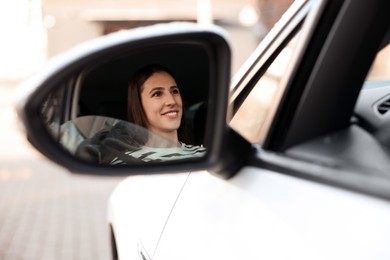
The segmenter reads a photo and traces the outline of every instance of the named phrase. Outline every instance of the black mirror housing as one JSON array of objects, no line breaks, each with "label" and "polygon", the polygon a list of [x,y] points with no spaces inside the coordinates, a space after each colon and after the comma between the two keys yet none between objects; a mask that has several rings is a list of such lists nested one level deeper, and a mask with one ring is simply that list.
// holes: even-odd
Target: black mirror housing
[{"label": "black mirror housing", "polygon": [[[228,107],[227,103],[229,94],[231,57],[230,48],[225,33],[217,26],[203,27],[196,24],[175,22],[176,23],[161,24],[124,31],[101,37],[83,44],[52,59],[43,71],[21,85],[19,99],[17,103],[17,113],[21,121],[28,139],[32,145],[44,155],[53,161],[76,173],[81,173],[107,175],[118,175],[177,172],[203,170],[221,169],[221,158],[226,155],[226,145],[223,144],[230,131],[227,126]],[[75,75],[80,75],[91,67],[103,65],[124,56],[129,57],[132,62],[127,64],[138,64],[151,62],[157,57],[164,60],[176,68],[185,68],[187,72],[183,72],[186,77],[194,77],[189,82],[196,81],[196,73],[208,74],[208,108],[204,143],[208,150],[207,155],[199,159],[168,162],[163,164],[135,165],[124,167],[113,167],[88,163],[73,156],[63,149],[52,137],[42,119],[42,105],[49,95],[61,87],[68,89],[70,84],[76,81]]]}]

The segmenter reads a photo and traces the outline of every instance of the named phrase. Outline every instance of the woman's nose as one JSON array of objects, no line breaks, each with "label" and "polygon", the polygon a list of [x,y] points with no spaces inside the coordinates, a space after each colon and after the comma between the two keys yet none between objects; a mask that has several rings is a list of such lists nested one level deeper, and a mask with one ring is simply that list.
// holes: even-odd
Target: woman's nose
[{"label": "woman's nose", "polygon": [[165,102],[167,105],[173,105],[177,103],[175,98],[173,94],[168,94]]}]

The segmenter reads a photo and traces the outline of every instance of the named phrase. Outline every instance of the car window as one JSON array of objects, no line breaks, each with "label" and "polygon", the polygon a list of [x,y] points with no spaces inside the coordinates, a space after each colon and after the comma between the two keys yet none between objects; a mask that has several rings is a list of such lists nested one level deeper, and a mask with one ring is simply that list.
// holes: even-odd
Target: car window
[{"label": "car window", "polygon": [[64,102],[65,92],[65,88],[59,88],[58,90],[50,94],[42,106],[41,113],[43,119],[50,133],[54,136],[58,136],[60,131],[60,125],[63,123],[64,117],[63,113],[61,111],[65,103]]},{"label": "car window", "polygon": [[282,50],[263,75],[257,82],[230,122],[231,127],[245,138],[252,143],[257,143],[261,142],[262,137],[261,135],[264,124],[276,100],[278,89],[284,74],[292,57],[293,51],[297,44],[297,41],[299,34],[296,34]]},{"label": "car window", "polygon": [[390,44],[388,44],[388,45],[379,51],[372,66],[371,67],[370,71],[366,80],[390,80]]},{"label": "car window", "polygon": [[[261,143],[262,139],[262,128],[268,115],[276,101],[275,97],[283,75],[286,71],[287,66],[292,56],[293,51],[296,46],[299,33],[297,34],[281,52],[269,67],[265,73],[258,81],[255,86],[235,114],[230,123],[230,126],[245,138],[252,143]],[[388,45],[379,51],[375,59],[368,75],[365,81],[379,81],[390,80],[390,45]]]}]

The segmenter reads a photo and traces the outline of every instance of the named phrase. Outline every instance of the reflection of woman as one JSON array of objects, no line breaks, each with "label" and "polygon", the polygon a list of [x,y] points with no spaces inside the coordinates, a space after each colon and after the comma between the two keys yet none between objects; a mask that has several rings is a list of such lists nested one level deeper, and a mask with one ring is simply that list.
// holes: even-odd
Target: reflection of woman
[{"label": "reflection of woman", "polygon": [[[202,147],[198,146],[187,145],[179,140],[186,141],[185,132],[184,111],[182,98],[180,90],[174,77],[165,67],[158,65],[149,65],[138,71],[130,82],[128,89],[128,121],[148,129],[148,134],[140,141],[138,136],[139,149],[126,151],[125,154],[134,158],[142,159],[144,161],[162,161],[176,159],[190,158],[204,155],[206,149]],[[111,164],[122,164],[123,160],[118,157],[111,161]]]}]

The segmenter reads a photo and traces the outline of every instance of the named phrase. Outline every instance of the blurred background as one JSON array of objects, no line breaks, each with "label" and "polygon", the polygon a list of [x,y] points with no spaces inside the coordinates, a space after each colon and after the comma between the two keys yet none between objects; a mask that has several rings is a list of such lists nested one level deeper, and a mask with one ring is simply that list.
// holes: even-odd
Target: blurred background
[{"label": "blurred background", "polygon": [[9,82],[18,81],[37,71],[49,58],[70,48],[84,41],[119,30],[165,22],[176,21],[188,21],[206,24],[213,23],[223,27],[230,34],[233,53],[233,60],[232,71],[235,72],[292,2],[294,0],[146,0],[142,1],[130,0],[19,0],[8,1],[0,0],[0,30],[2,37],[0,44],[0,80]]},{"label": "blurred background", "polygon": [[73,175],[45,159],[33,149],[20,133],[13,107],[14,94],[18,84],[41,69],[50,58],[82,42],[120,30],[164,22],[179,21],[190,21],[205,24],[216,24],[224,28],[230,35],[233,56],[232,73],[234,74],[291,3],[291,0],[90,0],[0,0],[0,116],[1,120],[0,139],[0,260],[35,259],[110,259],[108,228],[106,221],[107,200],[111,192],[123,178],[119,177],[108,178]]}]

